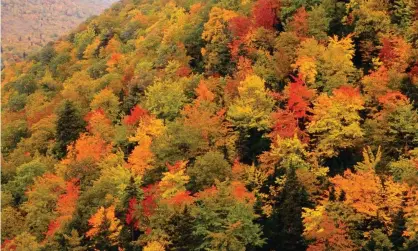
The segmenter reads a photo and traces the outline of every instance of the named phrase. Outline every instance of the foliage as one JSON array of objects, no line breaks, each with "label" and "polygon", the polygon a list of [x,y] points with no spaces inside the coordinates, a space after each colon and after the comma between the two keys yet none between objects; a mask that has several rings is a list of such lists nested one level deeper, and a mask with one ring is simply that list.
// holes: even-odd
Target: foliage
[{"label": "foliage", "polygon": [[228,162],[224,158],[222,154],[218,152],[214,152],[210,151],[203,155],[196,158],[196,162],[188,169],[188,173],[191,178],[193,186],[193,190],[201,190],[210,187],[214,184],[216,180],[223,181],[231,176],[231,168]]},{"label": "foliage", "polygon": [[251,195],[247,196],[245,188],[234,196],[234,190],[239,189],[239,184],[234,184],[228,185],[226,181],[222,183],[218,182],[216,187],[209,188],[200,193],[198,199],[201,202],[194,212],[196,219],[196,228],[193,233],[204,238],[203,244],[202,242],[199,248],[204,248],[220,250],[241,250],[248,246],[256,247],[262,245],[263,241],[260,236],[260,227],[252,222],[256,217],[250,204],[254,203],[254,199]]},{"label": "foliage", "polygon": [[[190,0],[123,0],[98,16],[87,20],[67,35],[59,38],[20,62],[3,64],[1,101],[2,111],[2,249],[9,250],[336,250],[415,250],[418,243],[418,115],[417,110],[418,56],[418,24],[415,4],[410,0],[254,0],[212,1]],[[21,16],[36,15],[31,2]],[[2,1],[6,10],[14,9],[14,0]],[[10,57],[10,48],[3,46],[2,54]],[[76,7],[68,9],[67,15],[74,16],[73,10],[82,11]],[[55,10],[52,3],[45,11]],[[49,16],[37,24],[44,25]],[[31,31],[27,35],[36,43]]]},{"label": "foliage", "polygon": [[56,151],[57,157],[61,158],[64,157],[67,152],[67,146],[77,139],[80,133],[84,128],[84,122],[81,117],[78,110],[71,101],[65,101],[62,108],[58,113],[58,118],[56,128]]},{"label": "foliage", "polygon": [[266,90],[264,85],[264,81],[259,77],[254,75],[252,76],[248,76],[241,84],[238,88],[238,93],[239,97],[233,102],[229,108],[227,116],[234,125],[241,129],[250,129],[254,128],[260,130],[266,129],[269,127],[270,123],[268,115],[273,106],[273,101]]},{"label": "foliage", "polygon": [[350,87],[341,87],[334,91],[331,97],[326,94],[321,94],[314,102],[313,116],[307,128],[308,132],[313,134],[318,142],[317,145],[317,152],[320,156],[329,157],[336,156],[338,153],[338,149],[342,149],[355,146],[354,140],[362,138],[364,134],[360,125],[360,121],[361,119],[358,112],[364,108],[363,105],[364,102],[357,89]]},{"label": "foliage", "polygon": [[[145,93],[146,97],[145,106],[148,110],[160,118],[166,120],[172,120],[179,114],[180,110],[186,101],[186,98],[182,84],[183,83],[169,82],[164,82],[158,81],[148,88]],[[165,91],[170,90],[169,93]]]}]

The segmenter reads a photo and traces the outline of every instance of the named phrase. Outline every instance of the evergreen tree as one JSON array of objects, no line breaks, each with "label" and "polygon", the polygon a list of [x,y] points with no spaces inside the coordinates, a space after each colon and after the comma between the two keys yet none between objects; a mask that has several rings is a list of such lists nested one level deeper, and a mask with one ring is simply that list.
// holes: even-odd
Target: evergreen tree
[{"label": "evergreen tree", "polygon": [[197,239],[193,234],[194,222],[194,217],[190,214],[190,210],[186,205],[181,213],[175,214],[170,218],[168,226],[170,227],[167,232],[170,237],[171,243],[169,246],[169,250],[180,251],[195,250],[196,246],[196,243],[201,243]]},{"label": "evergreen tree", "polygon": [[56,143],[54,151],[58,158],[62,158],[66,155],[67,151],[67,146],[78,138],[79,134],[84,130],[85,124],[84,120],[77,109],[74,105],[72,101],[66,100],[62,108],[58,112],[58,119],[56,125]]},{"label": "evergreen tree", "polygon": [[306,192],[296,176],[296,171],[294,167],[291,167],[287,169],[286,182],[282,191],[278,197],[275,209],[270,219],[266,221],[265,232],[269,241],[265,247],[268,250],[281,250],[285,251],[296,250],[306,250],[306,244],[302,235],[304,230],[302,220],[302,208],[309,205]]},{"label": "evergreen tree", "polygon": [[394,219],[394,224],[392,233],[390,237],[389,237],[391,242],[393,243],[394,247],[397,247],[396,250],[403,250],[399,248],[402,247],[405,242],[405,238],[403,235],[403,234],[406,229],[405,225],[406,221],[405,222],[404,214],[403,210],[400,210]]}]

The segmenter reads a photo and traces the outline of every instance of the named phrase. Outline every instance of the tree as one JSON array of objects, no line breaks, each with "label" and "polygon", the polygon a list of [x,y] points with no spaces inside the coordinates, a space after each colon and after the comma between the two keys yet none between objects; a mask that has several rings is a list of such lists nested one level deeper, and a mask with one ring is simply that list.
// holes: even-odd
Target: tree
[{"label": "tree", "polygon": [[118,238],[122,227],[121,227],[119,219],[115,217],[115,206],[111,205],[113,206],[107,207],[109,208],[100,207],[95,214],[91,216],[89,220],[90,230],[86,234],[87,238],[93,239],[96,247],[102,249],[108,249],[114,246],[118,245]]},{"label": "tree", "polygon": [[157,241],[153,241],[148,243],[147,244],[144,248],[144,251],[165,251],[165,250],[164,246],[159,242]]},{"label": "tree", "polygon": [[321,4],[313,7],[308,13],[308,34],[312,36],[316,39],[320,41],[326,41],[328,37],[328,33],[330,26],[331,18],[327,15],[327,11],[331,11],[329,9],[336,6],[338,4],[334,3],[335,5],[331,7],[325,6],[327,7],[323,6],[326,4]]},{"label": "tree", "polygon": [[99,176],[99,172],[102,167],[100,164],[106,163],[108,158],[115,156],[111,154],[112,146],[98,136],[91,136],[83,133],[76,142],[68,147],[68,153],[65,159],[64,158],[57,167],[58,172],[67,178],[71,179],[74,178],[78,179],[83,190],[87,186],[88,186]]},{"label": "tree", "polygon": [[[138,142],[128,159],[129,167],[135,175],[142,176],[148,170],[154,167],[155,162],[155,158],[154,154],[151,150],[151,146],[154,139],[159,136],[162,135],[165,129],[161,120],[156,118],[151,115],[139,113],[137,109],[134,109],[131,115],[125,120],[130,123],[135,121],[133,119],[138,120],[138,127],[135,136],[128,139],[131,141]],[[139,117],[136,119],[135,116]]]},{"label": "tree", "polygon": [[140,106],[138,104],[131,109],[130,114],[124,117],[123,119],[123,123],[129,126],[135,126],[139,122],[142,117],[148,115],[148,111],[147,111]]},{"label": "tree", "polygon": [[66,100],[61,108],[58,112],[58,118],[56,126],[56,141],[55,152],[58,158],[62,158],[66,155],[67,151],[67,146],[78,138],[79,134],[84,130],[85,123],[80,115],[78,110],[70,100]]},{"label": "tree", "polygon": [[181,160],[188,160],[196,157],[208,151],[209,149],[207,143],[203,138],[199,130],[191,127],[187,127],[178,122],[172,122],[167,125],[167,128],[162,135],[156,138],[151,147],[153,153],[155,154],[157,161],[156,166],[164,166],[167,162],[173,164]]},{"label": "tree", "polygon": [[190,207],[184,207],[184,209],[179,213],[172,216],[169,220],[168,225],[172,227],[167,230],[171,244],[167,247],[171,250],[180,251],[185,251],[194,249],[198,244],[198,240],[193,234],[190,230],[194,228],[195,224],[195,218],[191,215],[191,211]]},{"label": "tree", "polygon": [[307,144],[302,143],[294,133],[293,138],[283,138],[279,137],[275,138],[272,143],[270,151],[264,153],[259,157],[260,161],[264,167],[264,171],[269,174],[273,174],[276,169],[281,168],[287,169],[293,166],[297,166],[299,168],[308,168],[307,159],[308,152],[306,150]]},{"label": "tree", "polygon": [[214,184],[216,180],[223,181],[231,177],[231,168],[230,164],[226,161],[221,153],[217,152],[210,151],[202,156],[196,158],[196,161],[193,166],[189,167],[187,172],[191,178],[192,190],[198,191],[210,187]]},{"label": "tree", "polygon": [[[118,208],[125,208],[123,203],[126,199],[126,192],[125,190],[130,183],[131,174],[130,171],[119,163],[105,163],[106,168],[101,168],[98,178],[93,181],[89,181],[91,185],[86,190],[81,192],[77,205],[77,217],[74,218],[74,223],[77,228],[84,233],[89,229],[88,220],[101,206],[109,206],[110,204],[118,202],[115,206]],[[139,183],[137,179],[135,179],[135,186],[139,187]],[[123,156],[121,159],[116,162],[123,162]]]},{"label": "tree", "polygon": [[294,117],[298,119],[306,117],[307,113],[310,109],[310,102],[313,98],[315,94],[314,90],[308,88],[304,82],[299,78],[294,78],[293,82],[289,84],[285,90],[285,94],[288,99],[287,104],[287,109],[292,112]]},{"label": "tree", "polygon": [[227,113],[227,118],[237,127],[244,130],[248,130],[253,128],[259,130],[264,130],[268,128],[270,124],[269,116],[274,104],[273,99],[269,95],[264,85],[264,81],[258,76],[253,75],[248,77],[243,81],[241,82],[238,88],[239,95],[230,106]]},{"label": "tree", "polygon": [[386,37],[382,39],[382,47],[379,53],[379,58],[387,68],[392,69],[400,73],[406,71],[404,70],[408,67],[410,56],[408,52],[411,50],[411,45],[406,42],[403,38],[399,37],[395,37],[391,38]]},{"label": "tree", "polygon": [[86,134],[82,134],[79,139],[76,140],[74,144],[68,146],[68,154],[64,162],[69,163],[72,161],[76,161],[80,162],[85,160],[89,160],[98,161],[102,159],[110,153],[111,147],[110,145],[106,143],[103,139],[97,136],[91,136]]},{"label": "tree", "polygon": [[90,105],[91,109],[93,110],[102,109],[105,113],[108,118],[112,121],[115,121],[118,115],[119,111],[119,101],[117,97],[110,89],[106,88],[94,96],[94,97]]},{"label": "tree", "polygon": [[325,250],[342,250],[347,251],[352,250],[356,248],[347,231],[347,226],[342,222],[337,222],[331,217],[327,214],[325,206],[319,206],[314,209],[305,208],[302,214],[304,226],[305,228],[304,232],[304,236],[309,240],[313,240],[314,242],[308,246],[308,251]]},{"label": "tree", "polygon": [[73,229],[71,231],[71,235],[68,235],[64,234],[64,238],[69,248],[73,251],[83,251],[87,250],[87,248],[81,245],[82,236],[79,236],[77,230]]},{"label": "tree", "polygon": [[226,127],[225,118],[226,113],[225,109],[219,109],[218,105],[215,102],[216,94],[209,89],[207,83],[201,81],[195,90],[197,97],[192,104],[185,105],[185,106],[181,113],[182,115],[183,124],[187,127],[200,131],[203,138],[210,146],[221,146],[225,144],[225,137],[228,131]]},{"label": "tree", "polygon": [[35,236],[34,236],[27,232],[23,232],[17,236],[13,239],[4,243],[4,250],[9,251],[13,251],[11,250],[18,251],[39,251],[41,250],[41,246],[36,240]]},{"label": "tree", "polygon": [[353,1],[346,6],[349,11],[347,16],[344,19],[345,23],[352,25],[354,28],[355,35],[360,39],[359,49],[362,61],[366,68],[371,62],[373,57],[377,51],[377,46],[379,43],[379,35],[388,32],[390,25],[390,17],[388,14],[388,5],[389,4],[374,0],[369,3],[365,2],[361,2],[357,3]]},{"label": "tree", "polygon": [[366,100],[370,102],[377,102],[377,101],[379,97],[385,95],[389,90],[390,92],[389,83],[390,80],[388,70],[385,66],[381,66],[376,70],[365,76],[363,78],[361,81]]},{"label": "tree", "polygon": [[228,182],[218,182],[215,187],[209,188],[200,193],[197,199],[197,206],[193,209],[192,214],[196,219],[196,223],[193,234],[201,240],[200,244],[198,248],[202,249],[227,250],[242,250],[246,248],[257,247],[262,246],[264,242],[261,237],[261,230],[259,225],[254,222],[256,216],[253,208],[254,196],[243,188],[242,193],[238,193],[239,197],[234,194],[234,184],[228,185]]},{"label": "tree", "polygon": [[45,174],[36,178],[34,184],[30,187],[26,193],[28,200],[22,204],[22,209],[27,213],[26,218],[26,227],[34,233],[38,240],[43,240],[50,221],[55,218],[55,214],[54,210],[59,197],[65,190],[65,182],[62,178],[50,173]]},{"label": "tree", "polygon": [[[151,113],[164,120],[164,121],[168,120],[170,121],[177,117],[180,111],[187,99],[184,93],[184,88],[181,83],[162,81],[156,81],[154,84],[147,88],[145,92],[145,106]],[[167,90],[171,90],[168,93]]]},{"label": "tree", "polygon": [[300,7],[293,16],[293,19],[288,24],[286,27],[287,32],[288,31],[292,31],[296,33],[298,37],[302,38],[306,38],[308,35],[308,27],[309,29],[308,22],[308,14],[305,8],[304,7]]},{"label": "tree", "polygon": [[43,175],[47,170],[47,166],[40,161],[38,158],[28,163],[23,164],[16,169],[16,175],[13,180],[5,185],[7,190],[11,192],[14,198],[16,204],[18,205],[26,200],[25,190],[34,183],[34,179],[39,176]]},{"label": "tree", "polygon": [[[383,108],[380,111],[372,115],[372,119],[368,119],[366,122],[367,133],[366,138],[373,142],[375,146],[381,145],[383,150],[392,156],[398,156],[403,153],[407,153],[412,148],[417,147],[418,138],[417,131],[417,126],[418,116],[408,98],[399,92],[389,92],[377,99]],[[386,137],[378,137],[377,134],[384,135]]]},{"label": "tree", "polygon": [[307,195],[299,181],[296,175],[296,170],[297,166],[292,166],[286,169],[286,180],[283,189],[276,199],[273,209],[273,213],[271,217],[265,221],[265,234],[269,241],[268,242],[266,248],[286,250],[302,250],[306,249],[306,244],[302,235],[304,230],[302,219],[302,208],[309,206],[307,199]]},{"label": "tree", "polygon": [[340,39],[336,36],[330,37],[327,48],[320,44],[314,39],[307,39],[301,43],[301,47],[297,51],[298,57],[294,66],[298,71],[302,78],[307,84],[325,91],[330,92],[334,89],[346,84],[352,84],[356,79],[357,75],[357,71],[353,64],[352,60],[354,55],[354,47],[351,35]]},{"label": "tree", "polygon": [[300,47],[296,51],[296,60],[294,64],[291,64],[293,68],[298,70],[299,77],[309,86],[315,85],[316,79],[318,74],[319,68],[317,63],[323,54],[325,54],[326,49],[323,45],[318,43],[315,39],[309,38],[301,42]]},{"label": "tree", "polygon": [[35,92],[38,87],[35,81],[35,76],[32,74],[24,74],[20,76],[16,81],[9,83],[9,87],[10,86],[14,89],[20,94],[24,94],[29,95]]},{"label": "tree", "polygon": [[104,110],[100,108],[96,110],[89,113],[85,116],[85,119],[87,123],[86,129],[92,134],[101,138],[102,138],[108,142],[109,142],[114,138],[115,134],[115,130],[112,124],[112,121],[106,116],[104,111],[102,111]]},{"label": "tree", "polygon": [[83,57],[87,59],[91,59],[98,56],[100,41],[97,37],[92,43],[87,46],[83,54]]},{"label": "tree", "polygon": [[384,223],[389,227],[392,223],[391,221],[402,208],[402,194],[407,191],[407,187],[405,184],[395,183],[391,177],[387,177],[386,180],[382,180],[375,172],[376,171],[372,169],[365,171],[358,171],[354,173],[349,170],[345,171],[343,176],[338,175],[330,180],[335,186],[338,195],[344,190],[345,196],[344,203],[354,208],[355,211],[368,217],[373,217]]},{"label": "tree", "polygon": [[2,235],[2,243],[6,245],[7,241],[5,240],[10,240],[17,236],[23,232],[24,232],[26,228],[25,223],[25,219],[20,210],[15,208],[11,206],[6,206],[4,202],[1,204],[3,205],[1,214],[2,218],[2,223],[1,227]]},{"label": "tree", "polygon": [[77,180],[72,180],[67,182],[64,194],[60,195],[57,201],[56,211],[58,215],[58,217],[49,223],[48,230],[45,235],[48,237],[54,236],[53,235],[64,228],[67,223],[71,220],[74,213],[76,209],[77,201],[79,197],[79,186],[76,185]]},{"label": "tree", "polygon": [[336,36],[331,38],[330,37],[326,52],[323,54],[321,62],[319,72],[322,74],[321,81],[325,91],[331,90],[347,83],[348,84],[354,82],[356,74],[356,69],[353,64],[352,60],[354,55],[354,47],[353,42],[350,36],[344,37],[340,39]]},{"label": "tree", "polygon": [[277,9],[279,8],[279,1],[273,0],[258,0],[255,4],[253,8],[253,12],[252,13],[254,21],[256,27],[263,27],[267,29],[273,29],[275,24],[277,23],[276,16]]},{"label": "tree", "polygon": [[314,136],[313,141],[316,142],[316,149],[318,156],[329,157],[337,156],[339,150],[355,146],[355,142],[352,140],[357,140],[362,138],[364,134],[360,126],[360,121],[361,119],[358,112],[363,109],[363,100],[357,89],[350,87],[343,86],[333,91],[333,96],[329,96],[326,94],[321,94],[314,102],[313,116],[307,127],[307,131]]},{"label": "tree", "polygon": [[222,9],[218,7],[211,8],[209,15],[209,20],[204,25],[204,29],[202,35],[203,40],[206,42],[206,47],[202,49],[202,53],[204,60],[206,69],[209,73],[213,74],[218,73],[222,75],[228,75],[232,70],[234,65],[231,61],[231,56],[230,51],[228,46],[231,41],[231,36],[228,30],[228,21],[234,17],[238,16],[235,12],[228,10]]}]

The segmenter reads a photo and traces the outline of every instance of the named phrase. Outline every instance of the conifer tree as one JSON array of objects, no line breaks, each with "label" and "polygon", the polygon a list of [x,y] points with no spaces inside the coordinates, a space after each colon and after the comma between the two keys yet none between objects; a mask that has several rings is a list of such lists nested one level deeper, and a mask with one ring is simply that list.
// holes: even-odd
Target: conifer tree
[{"label": "conifer tree", "polygon": [[62,158],[66,155],[67,151],[67,146],[78,138],[79,134],[84,130],[85,123],[78,110],[74,105],[72,101],[66,100],[62,108],[58,112],[58,118],[56,126],[56,140],[55,153],[58,158]]}]

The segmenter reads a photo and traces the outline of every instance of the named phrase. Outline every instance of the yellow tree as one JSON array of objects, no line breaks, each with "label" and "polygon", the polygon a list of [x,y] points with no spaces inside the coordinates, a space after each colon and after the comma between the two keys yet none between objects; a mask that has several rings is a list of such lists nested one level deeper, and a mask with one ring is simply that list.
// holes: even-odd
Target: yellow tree
[{"label": "yellow tree", "polygon": [[162,120],[158,119],[151,115],[145,115],[139,118],[139,124],[135,136],[128,139],[133,142],[138,142],[138,145],[134,149],[128,159],[128,166],[134,174],[140,176],[144,174],[146,170],[151,169],[154,163],[154,155],[151,149],[152,140],[160,135],[164,132],[164,126]]},{"label": "yellow tree", "polygon": [[349,36],[340,38],[340,39],[336,36],[330,37],[327,47],[319,43],[314,38],[309,38],[302,42],[300,47],[297,51],[297,58],[295,64],[292,65],[294,69],[298,71],[299,77],[312,87],[320,88],[326,91],[330,91],[342,85],[353,83],[357,75],[357,71],[353,64],[352,60],[354,55],[354,45],[350,35]]},{"label": "yellow tree", "polygon": [[87,231],[86,236],[91,239],[96,240],[100,240],[99,236],[103,235],[105,242],[109,242],[107,244],[97,243],[96,241],[96,245],[113,246],[117,245],[120,232],[122,228],[120,221],[115,215],[115,206],[113,205],[107,208],[100,207],[95,214],[92,215],[88,222],[91,229]]},{"label": "yellow tree", "polygon": [[238,88],[239,97],[235,99],[228,109],[227,118],[233,125],[244,130],[251,129],[264,130],[270,128],[270,115],[274,106],[274,102],[265,87],[263,79],[255,75],[247,76],[245,80],[241,82]]},{"label": "yellow tree", "polygon": [[228,45],[231,41],[231,35],[228,29],[228,21],[234,17],[238,16],[235,12],[228,10],[222,9],[218,7],[215,7],[211,9],[208,22],[204,26],[204,30],[202,34],[202,38],[207,42],[206,47],[201,50],[202,54],[204,58],[206,65],[206,69],[211,73],[228,74],[231,70],[231,55],[230,50]]},{"label": "yellow tree", "polygon": [[119,101],[117,97],[112,91],[111,89],[106,88],[101,91],[95,95],[90,105],[90,106],[92,110],[96,110],[100,108],[104,111],[107,117],[113,121],[115,120],[118,114],[119,110]]},{"label": "yellow tree", "polygon": [[168,165],[169,172],[163,173],[163,177],[159,183],[159,187],[162,193],[161,197],[165,199],[172,197],[175,195],[186,191],[185,185],[189,182],[190,178],[186,173],[186,166],[187,162],[180,161],[173,165]]},{"label": "yellow tree", "polygon": [[360,126],[360,122],[361,118],[358,112],[364,108],[363,106],[364,102],[358,90],[352,87],[343,86],[333,91],[333,95],[329,96],[323,92],[314,102],[313,117],[312,115],[311,121],[307,126],[307,131],[313,135],[312,143],[315,143],[316,151],[319,156],[326,157],[330,157],[337,156],[339,150],[355,146],[356,141],[362,138],[364,134]]}]

